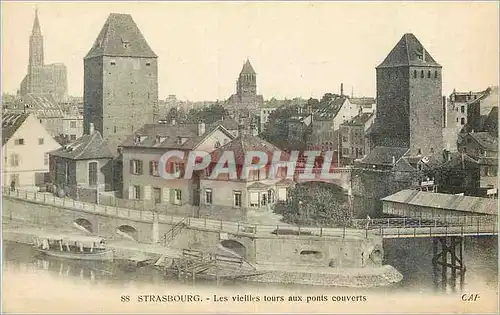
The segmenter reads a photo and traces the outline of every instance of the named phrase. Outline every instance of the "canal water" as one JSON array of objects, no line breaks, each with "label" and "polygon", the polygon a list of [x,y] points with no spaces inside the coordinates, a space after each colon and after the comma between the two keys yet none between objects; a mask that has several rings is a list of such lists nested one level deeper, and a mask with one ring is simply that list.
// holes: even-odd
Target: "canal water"
[{"label": "canal water", "polygon": [[[115,263],[91,262],[85,262],[41,256],[27,245],[8,242],[4,242],[2,249],[3,270],[4,274],[16,275],[30,272],[57,278],[66,278],[77,284],[82,283],[93,283],[106,286],[140,285],[145,284],[163,289],[166,285],[184,287],[193,285],[192,280],[179,280],[175,278],[167,277],[159,270],[151,266],[130,270],[125,269]],[[404,278],[400,283],[387,287],[359,289],[355,292],[373,293],[380,292],[403,292],[437,293],[435,285],[431,260],[432,256],[432,241],[428,238],[418,238],[414,239],[384,239],[385,263],[393,266],[402,273]],[[473,287],[486,287],[492,290],[497,290],[498,280],[498,239],[494,237],[472,237],[465,240],[464,258],[467,269],[463,290]],[[328,287],[319,288],[310,286],[269,284],[238,281],[221,282],[221,286],[234,290],[279,288],[292,291],[297,290],[304,292],[312,289],[333,292],[346,290],[342,288]],[[195,286],[212,287],[216,285],[213,281],[201,281],[197,280]]]}]

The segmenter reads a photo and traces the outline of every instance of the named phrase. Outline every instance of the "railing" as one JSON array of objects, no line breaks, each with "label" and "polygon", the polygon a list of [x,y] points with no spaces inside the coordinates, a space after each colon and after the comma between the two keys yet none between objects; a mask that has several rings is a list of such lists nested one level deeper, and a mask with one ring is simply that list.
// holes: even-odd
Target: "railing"
[{"label": "railing", "polygon": [[[476,235],[481,235],[481,233],[498,234],[498,229],[496,218],[492,216],[476,216],[446,217],[433,219],[413,218],[398,218],[363,220],[354,220],[353,228],[344,227],[340,228],[312,227],[246,224],[237,222],[199,218],[159,214],[158,216],[159,222],[175,226],[183,222],[187,228],[205,230],[242,235],[251,235],[263,237],[270,236],[283,236],[353,238],[366,238],[370,235],[377,234],[386,237],[390,235],[409,235],[407,231],[412,231],[414,235],[436,235],[440,233],[446,235],[452,231],[456,233],[457,228],[463,230],[466,235],[471,235],[473,227]],[[4,189],[2,194],[13,198],[78,210],[89,213],[112,216],[131,220],[152,222],[155,214],[151,211],[100,205],[78,201],[67,198],[59,198],[52,194],[36,192]],[[5,217],[9,210],[4,208],[3,212]],[[178,228],[172,232],[174,236]],[[432,233],[429,234],[429,227]]]},{"label": "railing", "polygon": [[188,218],[184,218],[184,219],[176,223],[168,232],[164,234],[162,241],[164,242],[164,246],[166,246],[184,229],[187,225]]}]

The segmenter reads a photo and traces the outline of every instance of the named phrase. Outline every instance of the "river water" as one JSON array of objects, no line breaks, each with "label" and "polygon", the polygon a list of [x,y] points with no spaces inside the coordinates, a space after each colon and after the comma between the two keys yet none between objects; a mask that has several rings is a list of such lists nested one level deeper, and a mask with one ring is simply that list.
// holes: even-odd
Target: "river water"
[{"label": "river water", "polygon": [[[2,249],[2,255],[5,273],[16,274],[28,271],[44,274],[51,277],[65,277],[71,279],[75,282],[96,283],[107,285],[140,284],[146,284],[160,287],[180,285],[193,285],[191,281],[180,283],[177,279],[165,277],[161,271],[153,267],[145,267],[133,270],[125,270],[116,264],[95,262],[84,262],[41,256],[34,251],[27,245],[8,242],[4,242]],[[355,289],[360,292],[396,292],[400,291],[411,292],[433,292],[441,289],[435,287],[432,265],[432,241],[428,238],[418,238],[414,239],[384,239],[385,263],[393,266],[402,273],[404,278],[400,283],[383,288]],[[476,238],[466,238],[464,245],[464,259],[467,269],[463,289],[467,290],[471,286],[487,287],[496,291],[498,280],[498,237],[478,237]],[[255,288],[276,288],[285,287],[284,285],[245,282],[241,281],[231,281],[220,284],[230,289]],[[197,281],[195,286],[215,286],[213,281]],[[308,291],[309,286],[285,286],[291,290],[298,288]],[[335,292],[342,289],[341,288],[326,287],[321,289]]]}]

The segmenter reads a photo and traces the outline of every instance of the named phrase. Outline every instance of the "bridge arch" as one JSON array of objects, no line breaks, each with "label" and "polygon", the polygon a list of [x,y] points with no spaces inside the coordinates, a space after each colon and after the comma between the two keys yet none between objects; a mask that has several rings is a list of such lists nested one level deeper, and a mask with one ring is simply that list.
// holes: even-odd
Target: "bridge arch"
[{"label": "bridge arch", "polygon": [[243,258],[246,258],[247,252],[245,245],[235,240],[223,240],[220,244],[225,248],[233,252]]},{"label": "bridge arch", "polygon": [[94,231],[92,223],[88,220],[84,218],[77,218],[73,223],[74,226],[81,230],[83,230],[89,233],[93,233]]},{"label": "bridge arch", "polygon": [[133,227],[129,225],[122,225],[117,228],[116,233],[123,237],[127,238],[131,240],[138,241],[138,231]]}]

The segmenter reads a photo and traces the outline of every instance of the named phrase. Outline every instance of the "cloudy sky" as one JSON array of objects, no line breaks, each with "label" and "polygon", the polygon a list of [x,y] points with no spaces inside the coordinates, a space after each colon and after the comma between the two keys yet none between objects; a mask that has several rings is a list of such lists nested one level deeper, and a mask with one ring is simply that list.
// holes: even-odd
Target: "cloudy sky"
[{"label": "cloudy sky", "polygon": [[70,95],[81,96],[83,92],[83,58],[93,43],[110,12],[131,14],[152,48],[159,57],[159,96],[164,99],[168,94],[176,94],[179,99],[200,100],[226,99],[235,89],[235,81],[245,59],[249,57],[258,75],[258,92],[266,98],[319,97],[326,92],[338,92],[340,83],[344,82],[344,90],[349,93],[354,89],[355,96],[375,96],[375,68],[405,33],[414,33],[432,55],[443,67],[443,92],[447,94],[454,90],[479,90],[498,83],[498,2],[427,2],[423,3],[355,2],[256,2],[252,3],[236,2],[142,2],[87,3],[41,2],[2,2],[2,91],[15,92],[26,72],[28,60],[28,41],[32,26],[35,7],[39,8],[39,17],[44,38],[46,63],[62,62],[68,67],[68,86]]}]

